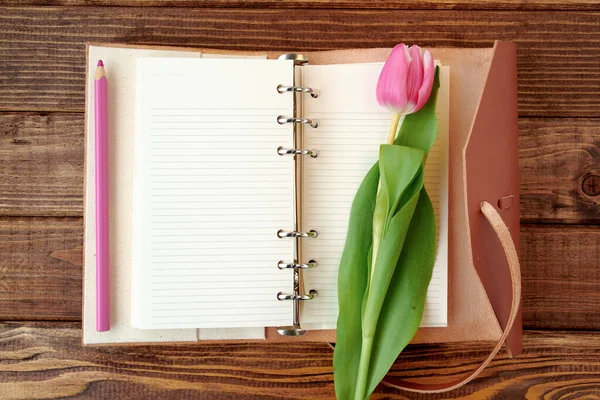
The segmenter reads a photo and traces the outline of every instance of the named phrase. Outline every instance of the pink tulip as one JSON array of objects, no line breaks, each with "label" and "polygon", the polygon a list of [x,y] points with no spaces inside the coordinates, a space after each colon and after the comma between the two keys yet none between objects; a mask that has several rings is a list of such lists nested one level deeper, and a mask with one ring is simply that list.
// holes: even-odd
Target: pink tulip
[{"label": "pink tulip", "polygon": [[425,50],[423,54],[419,46],[414,45],[409,48],[402,43],[394,47],[380,74],[376,91],[377,99],[380,105],[389,109],[396,114],[405,115],[419,111],[426,103],[429,98],[433,83],[434,75],[434,63],[430,50]]}]

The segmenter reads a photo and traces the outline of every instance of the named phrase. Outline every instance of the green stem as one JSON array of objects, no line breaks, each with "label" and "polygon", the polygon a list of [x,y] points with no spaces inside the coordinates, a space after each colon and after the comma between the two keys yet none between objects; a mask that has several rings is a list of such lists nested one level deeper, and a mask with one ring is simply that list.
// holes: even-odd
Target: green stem
[{"label": "green stem", "polygon": [[[366,396],[368,375],[374,335],[374,329],[366,328],[370,331],[365,333],[365,327],[366,315],[362,315],[363,325],[363,330],[360,359],[357,379],[357,383],[354,400],[363,400]],[[370,275],[369,286],[372,284],[376,263],[379,246],[384,232],[384,228],[388,209],[387,199],[380,194],[381,183],[380,179],[378,186],[376,197],[376,202],[373,217],[373,246],[372,261]],[[398,130],[398,126],[401,120],[402,115],[398,113],[393,113],[386,144],[393,145]],[[365,293],[367,297],[371,295],[370,286]]]},{"label": "green stem", "polygon": [[378,191],[377,191],[375,208],[373,215],[373,247],[371,263],[371,271],[369,279],[369,282],[373,282],[372,281],[374,274],[379,246],[383,233],[384,228],[387,209],[386,199],[382,198],[380,191],[381,182],[379,182]]},{"label": "green stem", "polygon": [[397,132],[399,123],[402,116],[402,114],[397,113],[393,113],[395,114],[392,114],[392,120],[391,122],[387,140],[386,144],[394,144],[394,142]]},{"label": "green stem", "polygon": [[358,373],[356,390],[355,393],[354,400],[364,400],[366,395],[367,387],[367,380],[369,368],[372,347],[373,341],[373,334],[367,337],[363,337]]},{"label": "green stem", "polygon": [[[378,251],[379,245],[383,234],[387,209],[387,204],[383,204],[385,199],[380,199],[380,193],[381,181],[380,179],[378,186],[376,198],[376,203],[373,216],[373,247],[371,269],[370,277],[373,277]],[[390,126],[386,144],[393,144],[398,130],[398,126],[400,122],[402,115],[398,113],[394,113],[392,116],[392,120]]]}]

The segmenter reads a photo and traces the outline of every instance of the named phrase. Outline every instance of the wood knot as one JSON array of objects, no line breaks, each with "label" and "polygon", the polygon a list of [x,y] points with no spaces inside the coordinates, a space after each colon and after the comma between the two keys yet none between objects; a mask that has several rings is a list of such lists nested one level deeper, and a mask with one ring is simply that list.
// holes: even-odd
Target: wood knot
[{"label": "wood knot", "polygon": [[599,196],[600,194],[600,176],[592,174],[588,174],[590,175],[585,176],[582,182],[582,190],[585,195],[592,197]]}]

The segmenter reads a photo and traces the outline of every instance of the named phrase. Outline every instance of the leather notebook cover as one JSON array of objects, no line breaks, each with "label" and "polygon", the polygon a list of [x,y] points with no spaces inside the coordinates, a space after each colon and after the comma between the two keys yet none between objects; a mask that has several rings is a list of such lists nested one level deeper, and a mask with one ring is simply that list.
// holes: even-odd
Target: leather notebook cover
[{"label": "leather notebook cover", "polygon": [[[514,43],[496,42],[494,48],[474,49],[454,49],[446,48],[432,49],[435,58],[450,66],[450,163],[449,220],[448,326],[443,328],[420,328],[413,343],[449,342],[499,339],[510,309],[512,288],[505,256],[497,237],[484,219],[479,208],[481,201],[485,200],[495,206],[510,229],[515,246],[519,246],[518,138],[516,100],[516,53]],[[320,52],[303,52],[313,64],[334,64],[385,61],[391,49],[358,49]],[[272,341],[335,341],[335,330],[309,331],[305,336],[289,338],[278,335],[274,328],[266,328],[266,339]],[[276,58],[284,52],[255,52],[155,47],[128,45],[100,45],[107,47],[166,50],[243,55],[265,55],[269,58]],[[521,347],[521,318],[515,323],[508,341],[512,354],[519,354]],[[94,219],[94,213],[86,209],[86,219]],[[111,207],[132,207],[132,204],[112,204]],[[498,206],[501,197],[503,209]],[[161,342],[160,337],[151,342]],[[118,171],[119,165],[112,165]]]},{"label": "leather notebook cover", "polygon": [[[467,204],[466,204],[470,227],[473,262],[490,300],[496,316],[502,328],[505,329],[511,307],[511,293],[513,289],[504,250],[492,229],[481,213],[480,206],[481,201],[486,201],[495,206],[509,229],[518,252],[520,237],[520,229],[518,159],[518,123],[517,98],[516,46],[511,43],[499,42],[496,46],[485,87],[481,98],[465,153]],[[512,354],[519,354],[522,349],[522,320],[520,309],[519,314],[507,339],[507,346]]]}]

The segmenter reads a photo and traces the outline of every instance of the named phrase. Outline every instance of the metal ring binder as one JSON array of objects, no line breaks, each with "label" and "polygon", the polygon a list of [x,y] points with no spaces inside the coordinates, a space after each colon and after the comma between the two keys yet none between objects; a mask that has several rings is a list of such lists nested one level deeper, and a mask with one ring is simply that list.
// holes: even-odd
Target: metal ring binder
[{"label": "metal ring binder", "polygon": [[314,238],[318,237],[318,231],[314,230],[311,230],[307,232],[291,231],[286,231],[281,229],[277,232],[277,236],[280,238],[284,238],[288,237],[295,238]]},{"label": "metal ring binder", "polygon": [[[294,242],[294,258],[293,262],[278,261],[277,265],[280,270],[291,269],[293,276],[293,292],[289,294],[282,292],[277,293],[277,299],[281,301],[289,300],[293,302],[292,325],[277,327],[278,333],[285,336],[301,336],[307,332],[300,326],[300,302],[314,299],[318,294],[316,290],[310,290],[306,294],[302,288],[302,270],[317,267],[317,261],[311,259],[305,264],[298,261],[299,238],[314,238],[318,237],[318,231],[314,230],[303,232],[299,230],[298,215],[298,174],[297,163],[299,158],[294,157],[294,177],[293,194],[296,199],[294,203],[294,221],[293,230],[287,231],[282,229],[277,232],[277,238],[291,238]],[[302,82],[295,82],[299,75],[295,73],[293,82],[291,86],[278,85],[277,90],[280,93],[292,92],[294,116],[290,117],[282,115],[277,116],[277,123],[282,124],[290,123],[294,124],[293,135],[293,148],[279,147],[276,152],[280,155],[309,155],[314,158],[319,154],[318,149],[302,149],[301,135],[305,125],[309,125],[313,128],[317,128],[320,123],[316,120],[303,118],[296,113],[302,108],[297,105],[297,100],[304,93],[310,93],[313,98],[320,94],[316,89],[302,86]],[[308,63],[308,58],[300,54],[285,54],[279,57],[280,60],[293,60],[295,66],[300,66]]]},{"label": "metal ring binder", "polygon": [[319,95],[319,91],[316,89],[308,87],[300,86],[292,86],[278,85],[277,90],[280,93],[292,92],[303,93],[308,93],[310,94],[312,98],[317,98]]},{"label": "metal ring binder", "polygon": [[316,149],[301,149],[289,148],[285,148],[281,146],[277,148],[277,153],[280,155],[308,155],[312,158],[317,158],[320,152]]},{"label": "metal ring binder", "polygon": [[318,128],[319,124],[318,120],[310,119],[306,118],[288,117],[287,117],[283,115],[279,115],[277,118],[277,122],[281,125],[288,123],[300,124],[304,124],[309,125],[314,128]]},{"label": "metal ring binder", "polygon": [[280,301],[291,300],[296,300],[305,301],[314,299],[318,294],[319,293],[315,290],[310,290],[309,294],[288,294],[281,292],[280,291],[277,295],[277,299]]},{"label": "metal ring binder", "polygon": [[306,301],[314,299],[319,293],[315,290],[310,290],[308,294],[300,294],[299,291],[298,270],[294,268],[294,294],[287,294],[280,292],[277,295],[278,301],[293,300],[293,318],[291,326],[281,326],[277,327],[277,332],[282,335],[287,336],[300,336],[305,334],[306,330],[301,328],[299,318],[299,305],[300,301]]},{"label": "metal ring binder", "polygon": [[316,260],[312,259],[305,264],[295,263],[288,263],[282,260],[278,262],[278,268],[282,270],[285,269],[306,269],[315,268],[318,266],[318,262]]},{"label": "metal ring binder", "polygon": [[294,61],[294,65],[302,65],[308,63],[308,57],[298,53],[286,53],[277,58],[280,60],[292,60]]}]

